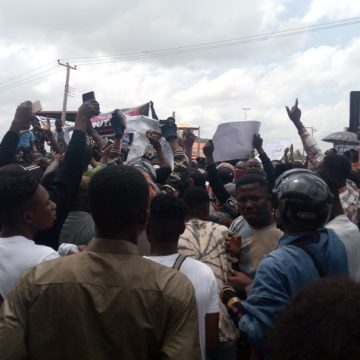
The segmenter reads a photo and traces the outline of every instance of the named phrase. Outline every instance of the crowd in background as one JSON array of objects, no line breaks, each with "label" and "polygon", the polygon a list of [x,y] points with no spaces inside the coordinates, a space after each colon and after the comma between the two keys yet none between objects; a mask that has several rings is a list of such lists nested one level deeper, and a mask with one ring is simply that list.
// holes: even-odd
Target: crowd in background
[{"label": "crowd in background", "polygon": [[[272,161],[263,149],[263,138],[258,134],[253,137],[253,150],[247,158],[217,163],[214,159],[214,143],[210,140],[204,145],[203,156],[192,159],[192,149],[196,136],[187,130],[180,137],[174,117],[159,121],[151,105],[162,132],[147,131],[149,145],[142,156],[127,162],[123,144],[127,116],[115,109],[110,120],[113,133],[111,138],[100,136],[89,120],[99,114],[99,104],[94,100],[83,103],[79,108],[74,125],[70,127],[57,120],[53,130],[49,120],[42,122],[32,111],[32,103],[28,101],[17,106],[14,118],[0,145],[0,359],[7,359],[263,359],[360,359],[359,325],[360,263],[359,198],[360,176],[346,156],[331,149],[324,153],[302,122],[297,100],[292,108],[285,108],[301,139],[307,156],[306,162],[292,160],[292,151],[285,150],[283,159]],[[163,152],[162,137],[171,146],[173,157],[171,163]]]}]

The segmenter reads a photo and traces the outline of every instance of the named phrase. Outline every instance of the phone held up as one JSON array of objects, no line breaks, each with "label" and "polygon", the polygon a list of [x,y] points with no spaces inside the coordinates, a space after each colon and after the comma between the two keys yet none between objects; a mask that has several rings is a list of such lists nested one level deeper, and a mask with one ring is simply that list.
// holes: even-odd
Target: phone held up
[{"label": "phone held up", "polygon": [[95,100],[95,95],[94,91],[92,91],[82,94],[82,97],[83,103],[89,101]]}]

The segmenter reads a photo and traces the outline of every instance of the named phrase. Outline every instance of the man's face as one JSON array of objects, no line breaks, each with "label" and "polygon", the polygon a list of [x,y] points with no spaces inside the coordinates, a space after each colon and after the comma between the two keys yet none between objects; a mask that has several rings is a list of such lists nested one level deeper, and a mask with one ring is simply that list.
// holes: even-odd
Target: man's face
[{"label": "man's face", "polygon": [[35,194],[32,198],[27,209],[28,217],[30,220],[33,227],[37,230],[42,230],[50,228],[53,224],[55,220],[56,216],[56,204],[50,200],[49,195],[46,189],[41,185],[39,185]]},{"label": "man's face", "polygon": [[270,225],[272,222],[272,209],[269,195],[266,188],[257,183],[252,183],[254,184],[249,184],[240,186],[237,190],[238,211],[252,227],[262,227]]}]

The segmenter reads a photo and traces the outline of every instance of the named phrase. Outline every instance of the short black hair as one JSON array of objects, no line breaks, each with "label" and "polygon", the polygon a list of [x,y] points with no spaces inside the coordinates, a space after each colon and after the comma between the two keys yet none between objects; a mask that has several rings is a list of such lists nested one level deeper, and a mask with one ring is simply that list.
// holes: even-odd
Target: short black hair
[{"label": "short black hair", "polygon": [[324,359],[360,359],[360,334],[359,330],[360,316],[360,285],[345,277],[335,277],[333,278],[322,278],[302,288],[290,304],[279,317],[270,331],[268,342],[270,359],[278,360],[297,359],[317,360]]},{"label": "short black hair", "polygon": [[151,201],[149,221],[151,225],[156,227],[157,241],[177,241],[183,230],[187,212],[187,208],[185,202],[180,198],[166,194],[159,194]]},{"label": "short black hair", "polygon": [[224,166],[220,166],[217,170],[219,176],[223,184],[226,184],[233,181],[234,177],[234,169],[233,171],[230,167]]},{"label": "short black hair", "polygon": [[197,187],[200,187],[204,189],[206,188],[206,176],[203,174],[198,170],[191,170],[190,173],[190,177],[193,181],[193,185]]},{"label": "short black hair", "polygon": [[345,180],[349,177],[351,170],[351,162],[342,155],[336,154],[329,154],[331,155],[326,155],[323,160],[324,167],[326,168],[330,176],[335,176],[344,180]]},{"label": "short black hair", "polygon": [[97,228],[99,234],[110,234],[119,232],[130,225],[138,224],[140,217],[147,209],[149,198],[149,192],[148,185],[144,177],[139,170],[133,167],[124,165],[116,165],[102,169],[91,178],[88,190],[89,204],[90,210]]},{"label": "short black hair", "polygon": [[198,187],[190,187],[184,192],[183,197],[182,197],[186,204],[188,208],[188,213],[192,213],[194,210],[199,209],[205,207],[209,207],[210,199],[208,194],[207,191],[202,188]]},{"label": "short black hair", "polygon": [[262,187],[266,188],[269,193],[271,192],[271,189],[269,184],[266,178],[265,178],[259,173],[252,172],[246,174],[238,179],[235,184],[236,184],[236,190],[237,190],[242,186],[252,184],[257,184],[261,186]]},{"label": "short black hair", "polygon": [[24,210],[23,205],[34,196],[38,188],[39,184],[37,180],[26,174],[20,172],[16,174],[16,172],[12,173],[4,171],[6,172],[0,173],[0,218],[2,225],[6,225],[13,226],[17,224]]}]

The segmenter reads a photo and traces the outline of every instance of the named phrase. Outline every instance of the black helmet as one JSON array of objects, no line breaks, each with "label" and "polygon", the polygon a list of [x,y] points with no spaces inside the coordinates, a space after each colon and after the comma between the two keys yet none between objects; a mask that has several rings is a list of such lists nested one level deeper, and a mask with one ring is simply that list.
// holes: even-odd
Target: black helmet
[{"label": "black helmet", "polygon": [[275,211],[275,215],[278,225],[291,225],[299,228],[310,229],[322,228],[327,223],[332,209],[333,201],[333,197],[327,185],[318,175],[311,171],[306,169],[293,169],[284,173],[276,180],[273,191],[273,204]]}]

